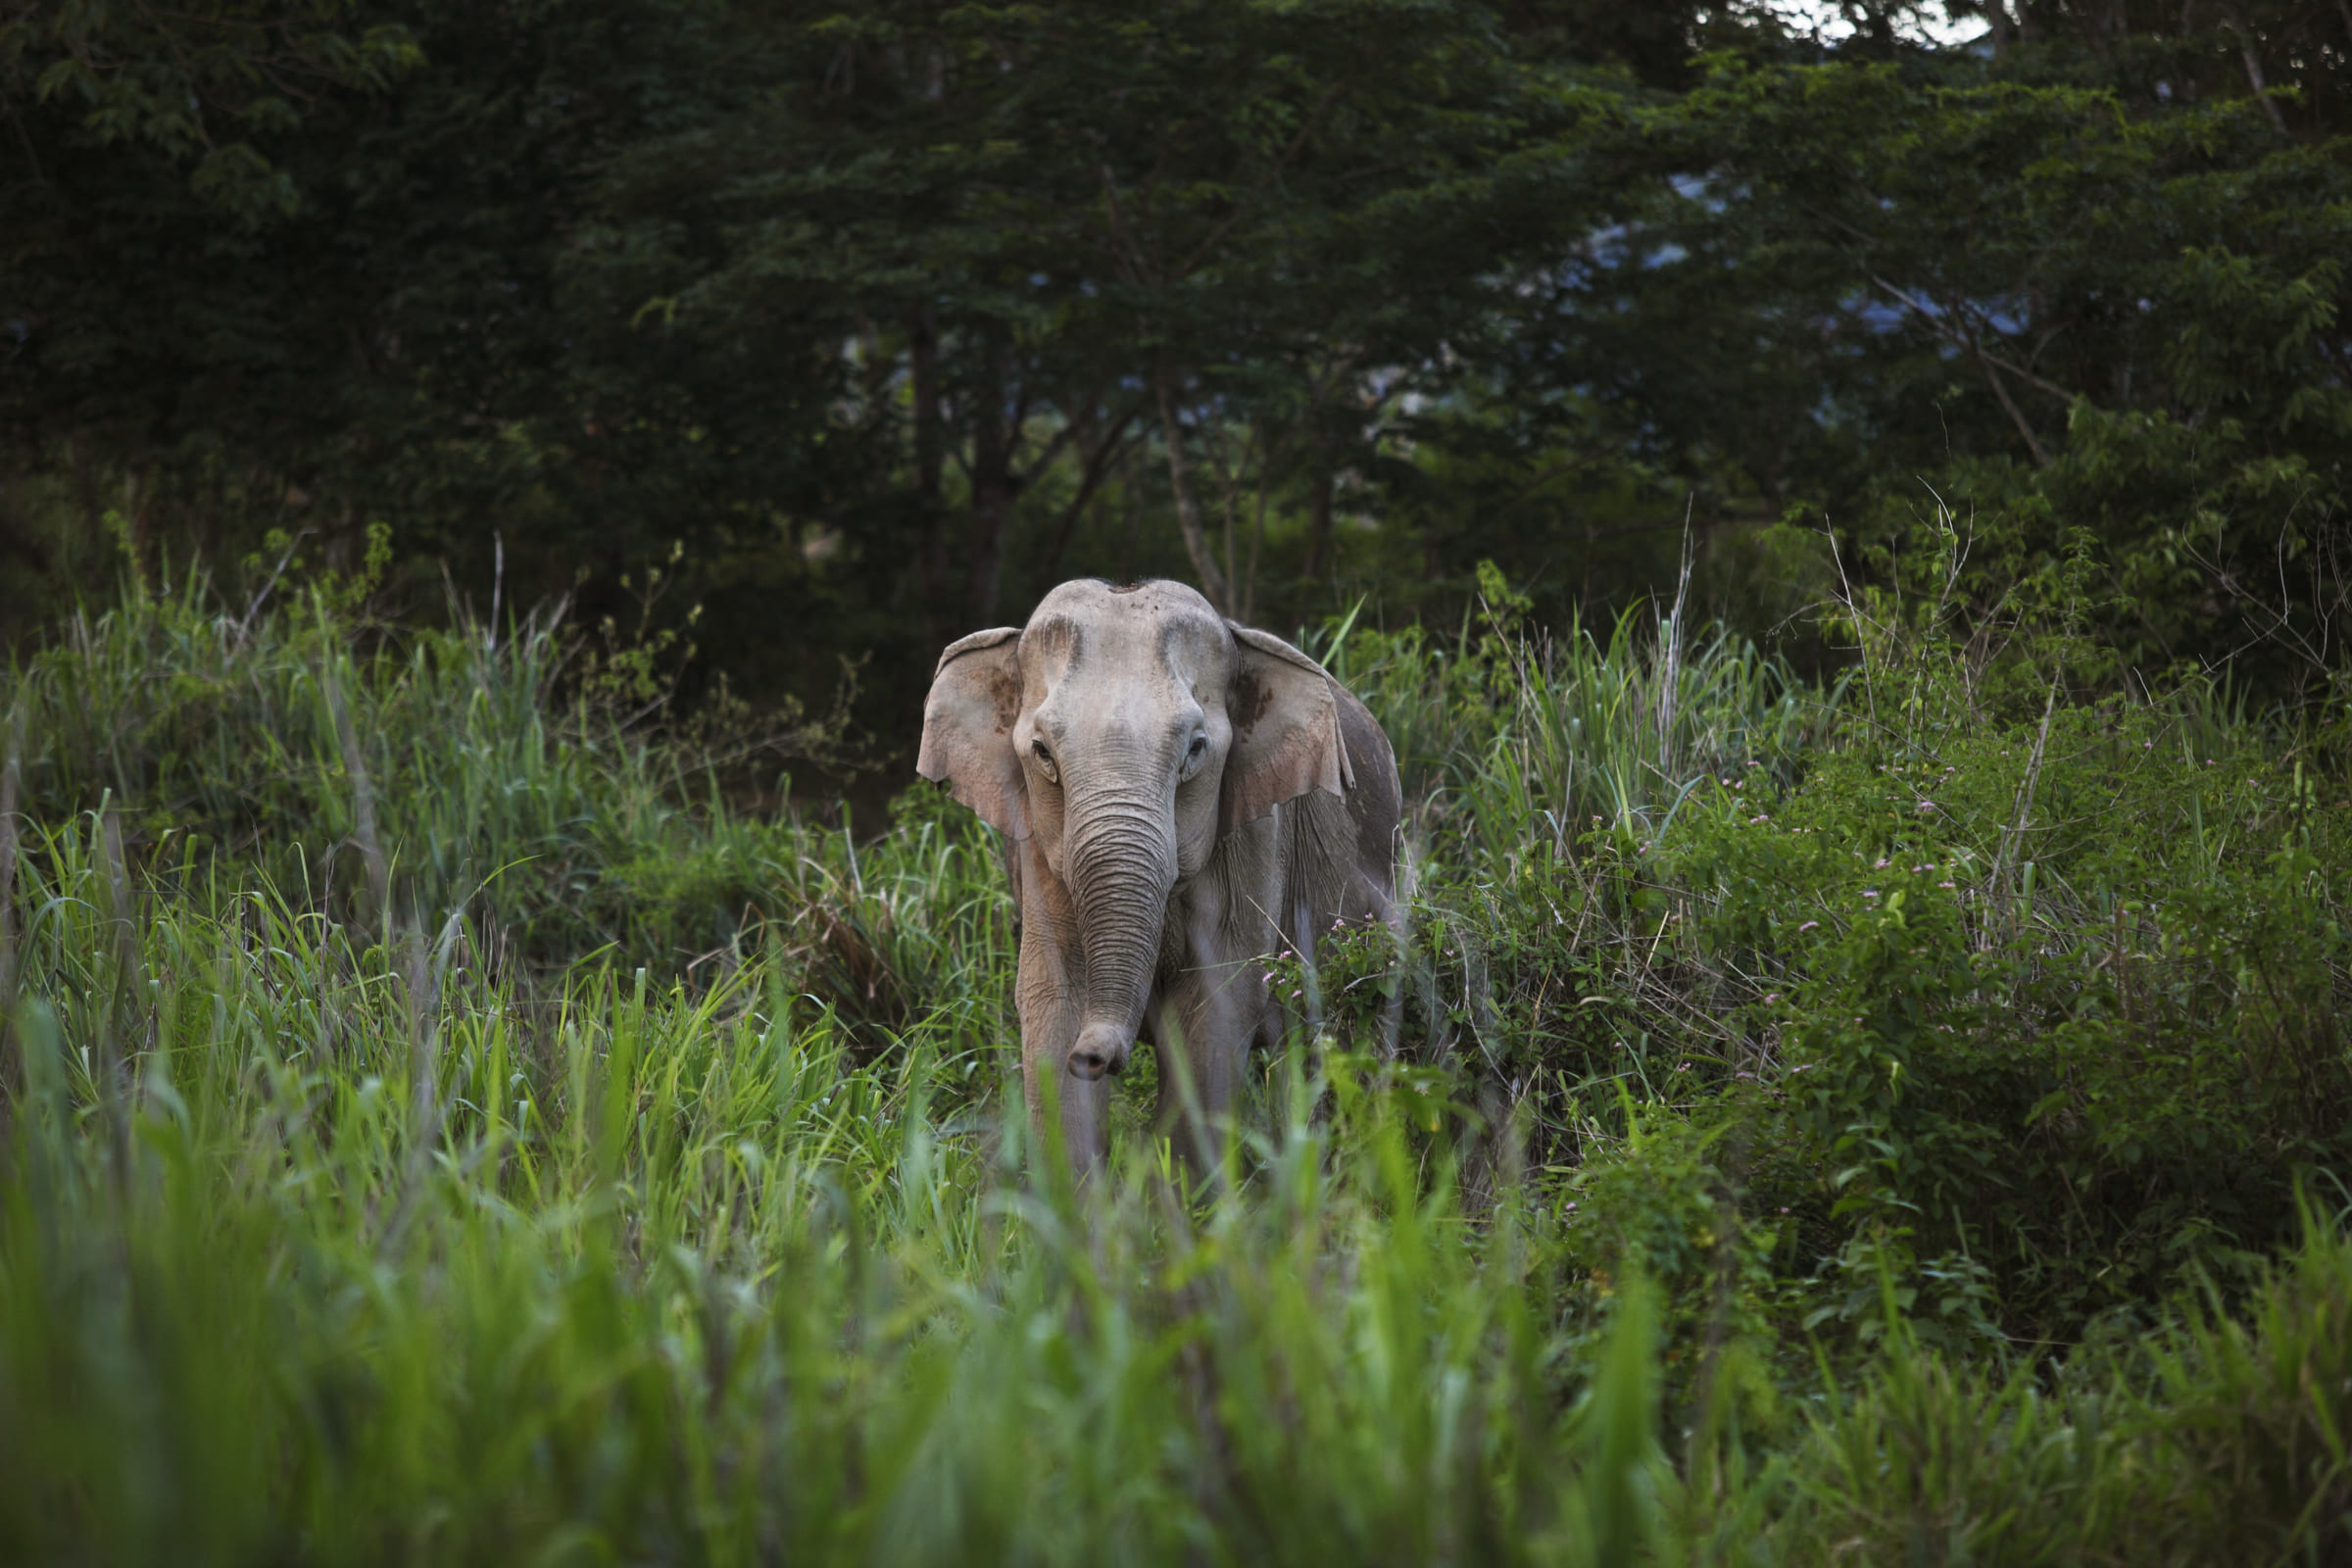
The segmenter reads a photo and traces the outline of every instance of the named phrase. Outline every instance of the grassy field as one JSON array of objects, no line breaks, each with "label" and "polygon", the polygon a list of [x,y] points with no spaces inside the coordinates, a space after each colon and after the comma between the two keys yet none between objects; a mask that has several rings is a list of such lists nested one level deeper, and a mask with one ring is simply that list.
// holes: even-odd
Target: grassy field
[{"label": "grassy field", "polygon": [[137,586],[8,674],[0,828],[6,1156],[0,1175],[0,1556],[38,1562],[1143,1561],[1961,1563],[2333,1562],[2352,1554],[2352,1284],[2343,724],[2243,712],[2209,683],[2102,693],[2066,666],[1871,622],[1855,675],[1821,691],[1743,644],[1646,619],[1543,639],[1495,581],[1485,615],[1449,636],[1331,623],[1304,638],[1383,717],[1407,775],[1409,939],[1349,942],[1293,981],[1306,1023],[1258,1084],[1216,1191],[1181,1191],[1131,1112],[1102,1190],[1075,1194],[1022,1144],[1003,871],[969,814],[923,791],[863,842],[824,816],[743,810],[746,748],[647,707],[546,620],[387,629],[328,589],[255,609]]}]

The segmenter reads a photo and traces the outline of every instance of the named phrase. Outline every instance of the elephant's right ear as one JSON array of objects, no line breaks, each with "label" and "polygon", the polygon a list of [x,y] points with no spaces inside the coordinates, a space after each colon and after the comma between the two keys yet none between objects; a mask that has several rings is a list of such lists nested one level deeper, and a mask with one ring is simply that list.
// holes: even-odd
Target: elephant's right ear
[{"label": "elephant's right ear", "polygon": [[917,770],[925,778],[941,784],[994,827],[1017,840],[1028,836],[1023,777],[1010,736],[1021,708],[1022,684],[1017,658],[1018,628],[998,628],[969,635],[950,645],[942,655],[926,704]]}]

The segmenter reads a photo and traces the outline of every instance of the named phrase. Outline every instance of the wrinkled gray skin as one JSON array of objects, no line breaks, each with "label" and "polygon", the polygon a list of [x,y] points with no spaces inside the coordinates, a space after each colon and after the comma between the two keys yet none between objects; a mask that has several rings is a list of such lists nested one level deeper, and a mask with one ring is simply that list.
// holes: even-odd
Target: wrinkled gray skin
[{"label": "wrinkled gray skin", "polygon": [[[1339,919],[1391,918],[1393,842],[1401,805],[1394,752],[1370,712],[1310,660],[1278,638],[1227,622],[1192,588],[1160,580],[1124,588],[1085,579],[1054,588],[1021,629],[1000,628],[961,639],[944,652],[927,704],[918,768],[1002,832],[1018,906],[1018,997],[1028,1105],[1042,1131],[1049,1082],[1057,1087],[1064,1146],[1082,1175],[1104,1159],[1110,1085],[1140,1035],[1162,1047],[1161,1127],[1186,1122],[1190,1157],[1206,1160],[1253,1042],[1274,1045],[1284,1023],[1261,959],[1286,947],[1303,951]],[[1178,1042],[1203,1122],[1185,1120],[1172,1054]]]}]

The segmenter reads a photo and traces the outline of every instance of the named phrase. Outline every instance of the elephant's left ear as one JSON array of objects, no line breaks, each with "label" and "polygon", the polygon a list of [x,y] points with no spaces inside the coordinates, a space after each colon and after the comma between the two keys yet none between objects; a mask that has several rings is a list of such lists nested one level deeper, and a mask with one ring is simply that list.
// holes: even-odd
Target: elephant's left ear
[{"label": "elephant's left ear", "polygon": [[1228,690],[1227,707],[1233,737],[1223,775],[1220,831],[1264,815],[1274,807],[1318,789],[1342,796],[1354,784],[1342,737],[1338,698],[1333,680],[1319,664],[1286,642],[1263,631],[1232,625],[1240,660]]}]

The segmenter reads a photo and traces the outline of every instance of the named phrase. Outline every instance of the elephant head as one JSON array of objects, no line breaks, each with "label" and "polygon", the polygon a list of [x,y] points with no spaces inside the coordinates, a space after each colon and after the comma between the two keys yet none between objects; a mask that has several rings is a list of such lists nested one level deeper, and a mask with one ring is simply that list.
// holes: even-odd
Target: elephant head
[{"label": "elephant head", "polygon": [[928,698],[917,771],[948,789],[1002,833],[1034,849],[1067,897],[1077,956],[1075,1018],[1065,1061],[1073,1075],[1092,1080],[1125,1065],[1152,989],[1172,889],[1208,865],[1220,835],[1314,789],[1342,795],[1351,782],[1335,691],[1322,667],[1278,638],[1230,623],[1192,588],[1161,580],[1123,588],[1089,579],[1060,585],[1041,602],[1025,627],[978,632],[944,652]]}]

